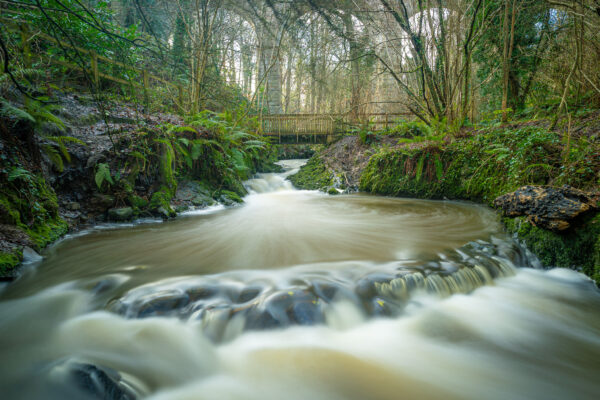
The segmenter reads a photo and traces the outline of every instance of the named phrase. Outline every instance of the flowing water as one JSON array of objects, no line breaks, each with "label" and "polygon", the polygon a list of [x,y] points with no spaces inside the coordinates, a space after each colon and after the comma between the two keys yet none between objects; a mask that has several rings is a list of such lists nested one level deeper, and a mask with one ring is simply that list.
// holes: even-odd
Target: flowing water
[{"label": "flowing water", "polygon": [[106,226],[66,239],[47,250],[43,263],[27,267],[20,278],[0,291],[0,398],[11,399],[303,399],[596,399],[600,394],[600,292],[589,279],[569,269],[539,270],[529,253],[503,234],[492,211],[484,207],[463,203],[384,198],[361,195],[328,196],[317,192],[296,190],[284,178],[299,167],[302,161],[285,161],[286,173],[260,175],[246,184],[250,192],[243,206],[229,209],[216,208],[189,213],[170,222],[148,221],[130,225]]}]

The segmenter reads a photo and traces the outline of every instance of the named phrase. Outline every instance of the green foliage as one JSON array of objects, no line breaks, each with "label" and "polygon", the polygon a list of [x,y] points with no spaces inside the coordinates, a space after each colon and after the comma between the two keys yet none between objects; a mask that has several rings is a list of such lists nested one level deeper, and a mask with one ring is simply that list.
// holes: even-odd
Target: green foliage
[{"label": "green foliage", "polygon": [[29,184],[31,184],[34,178],[34,177],[31,172],[21,167],[17,167],[12,169],[11,169],[8,174],[8,182],[12,182],[16,180],[22,180]]},{"label": "green foliage", "polygon": [[563,158],[564,148],[559,134],[532,126],[514,129],[495,128],[479,131],[477,135],[442,146],[438,143],[431,143],[426,146],[400,148],[393,150],[382,150],[372,157],[361,178],[360,186],[362,190],[391,195],[403,195],[434,198],[466,199],[491,203],[496,197],[526,184],[549,185],[567,184],[584,189],[594,187],[594,177],[600,173],[600,160],[592,155],[598,154],[598,146],[584,140],[573,142],[566,164]]},{"label": "green foliage", "polygon": [[372,124],[365,124],[363,125],[351,126],[347,133],[347,134],[352,136],[357,135],[361,143],[364,144],[369,145],[379,140]]},{"label": "green foliage", "polygon": [[[0,223],[13,225],[29,236],[35,248],[39,250],[68,231],[67,224],[58,217],[58,201],[55,193],[42,176],[33,172],[21,163],[21,159],[17,149],[10,149],[5,153],[0,154],[0,179],[5,183],[0,186]],[[1,254],[0,264],[9,267],[20,261],[20,255],[16,252]]]},{"label": "green foliage", "polygon": [[104,182],[107,182],[108,185],[115,185],[111,175],[110,168],[107,163],[99,163],[96,167],[95,182],[98,188],[101,189]]},{"label": "green foliage", "polygon": [[6,252],[4,251],[0,251],[0,276],[1,276],[7,273],[21,262],[23,258],[22,252],[18,249],[14,249],[14,251],[10,251]]},{"label": "green foliage", "polygon": [[400,120],[399,123],[388,130],[389,134],[390,134],[407,138],[422,137],[429,136],[433,134],[432,128],[423,122],[418,120],[414,121],[404,121]]},{"label": "green foliage", "polygon": [[[37,120],[33,116],[26,111],[20,108],[14,106],[4,99],[0,99],[0,103],[3,105],[0,111],[2,116],[13,118],[17,120],[25,120],[35,124]],[[7,76],[9,75],[4,75]]]}]

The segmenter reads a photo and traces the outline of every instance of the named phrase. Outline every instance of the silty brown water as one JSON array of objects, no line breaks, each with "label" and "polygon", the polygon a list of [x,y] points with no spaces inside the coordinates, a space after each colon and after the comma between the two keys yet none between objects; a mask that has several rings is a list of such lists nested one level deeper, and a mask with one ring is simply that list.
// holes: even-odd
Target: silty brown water
[{"label": "silty brown water", "polygon": [[20,279],[0,292],[0,392],[8,399],[116,398],[185,399],[393,399],[402,398],[435,399],[593,399],[600,391],[596,377],[600,371],[600,293],[590,280],[571,270],[541,271],[527,252],[503,234],[492,211],[484,207],[463,203],[384,198],[360,195],[329,196],[316,192],[295,190],[285,178],[302,164],[300,160],[283,162],[287,173],[262,175],[246,183],[251,193],[240,208],[202,210],[168,222],[149,221],[129,226],[107,226],[65,240],[49,249],[42,264],[29,267]]}]

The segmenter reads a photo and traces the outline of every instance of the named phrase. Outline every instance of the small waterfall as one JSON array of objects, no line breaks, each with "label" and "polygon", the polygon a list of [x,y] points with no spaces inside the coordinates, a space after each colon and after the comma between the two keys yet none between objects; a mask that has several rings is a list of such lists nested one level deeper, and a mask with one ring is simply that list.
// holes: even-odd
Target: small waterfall
[{"label": "small waterfall", "polygon": [[307,160],[283,160],[276,163],[283,168],[284,172],[282,173],[263,173],[256,175],[258,176],[245,182],[246,187],[250,193],[259,194],[280,191],[285,191],[294,190],[294,188],[290,181],[287,180],[287,177],[296,173],[301,166],[305,164]]}]

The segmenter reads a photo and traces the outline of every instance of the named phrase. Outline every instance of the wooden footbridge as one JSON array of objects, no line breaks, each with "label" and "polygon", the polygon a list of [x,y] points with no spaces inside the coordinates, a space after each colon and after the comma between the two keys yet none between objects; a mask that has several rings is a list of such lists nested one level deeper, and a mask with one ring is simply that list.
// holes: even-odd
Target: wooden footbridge
[{"label": "wooden footbridge", "polygon": [[339,135],[350,132],[357,127],[364,127],[373,132],[381,131],[393,126],[400,117],[409,118],[411,113],[372,113],[353,116],[346,114],[286,114],[264,115],[259,117],[259,130],[262,135],[270,137],[272,143],[290,144],[326,143]]}]

